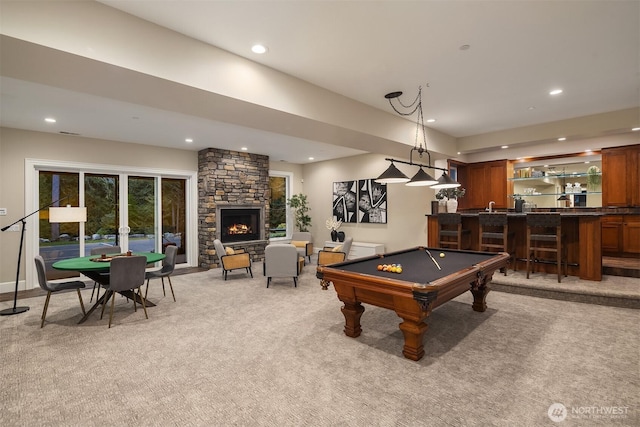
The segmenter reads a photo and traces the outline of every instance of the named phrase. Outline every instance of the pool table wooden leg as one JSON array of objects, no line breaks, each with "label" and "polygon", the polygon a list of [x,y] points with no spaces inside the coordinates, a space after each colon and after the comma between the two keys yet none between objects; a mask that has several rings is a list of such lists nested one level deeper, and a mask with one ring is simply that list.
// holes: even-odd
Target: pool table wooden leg
[{"label": "pool table wooden leg", "polygon": [[471,284],[471,293],[473,294],[474,300],[472,307],[474,311],[481,312],[486,311],[487,307],[486,301],[486,297],[490,290],[487,284],[491,281],[493,274],[483,276],[479,275],[476,281]]},{"label": "pool table wooden leg", "polygon": [[423,337],[428,328],[427,324],[421,321],[419,322],[409,319],[403,318],[404,321],[399,325],[399,327],[403,334],[405,343],[404,342],[403,353],[404,357],[415,361],[420,360],[424,355]]},{"label": "pool table wooden leg", "polygon": [[360,319],[365,309],[360,302],[349,302],[343,301],[344,305],[341,310],[345,318],[345,323],[344,332],[347,336],[352,337],[356,337],[360,336],[362,330],[361,328]]}]

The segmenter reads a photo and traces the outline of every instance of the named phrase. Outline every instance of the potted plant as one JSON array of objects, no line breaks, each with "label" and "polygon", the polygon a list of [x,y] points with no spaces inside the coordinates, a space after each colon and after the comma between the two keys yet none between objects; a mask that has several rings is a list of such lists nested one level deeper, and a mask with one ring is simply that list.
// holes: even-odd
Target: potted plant
[{"label": "potted plant", "polygon": [[600,169],[596,166],[590,166],[587,170],[587,189],[590,191],[596,191],[598,186],[601,184],[601,178]]},{"label": "potted plant", "polygon": [[446,203],[447,211],[452,213],[456,212],[458,204],[458,198],[464,197],[466,193],[466,189],[461,187],[441,189],[437,192],[435,196],[438,201]]},{"label": "potted plant", "polygon": [[307,196],[303,194],[298,194],[293,196],[287,200],[287,204],[295,211],[295,222],[297,227],[299,231],[303,232],[307,232],[311,226],[311,217],[306,213],[310,211],[307,202]]}]

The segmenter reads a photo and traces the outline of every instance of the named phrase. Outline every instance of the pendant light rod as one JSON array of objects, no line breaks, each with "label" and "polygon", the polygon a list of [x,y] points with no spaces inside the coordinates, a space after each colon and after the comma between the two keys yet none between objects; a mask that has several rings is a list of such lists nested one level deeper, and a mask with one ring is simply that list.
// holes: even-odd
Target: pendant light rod
[{"label": "pendant light rod", "polygon": [[444,172],[448,172],[448,169],[434,166],[417,163],[410,161],[409,162],[395,159],[391,158],[385,158],[385,161],[394,162],[415,166],[427,168],[444,171]]}]

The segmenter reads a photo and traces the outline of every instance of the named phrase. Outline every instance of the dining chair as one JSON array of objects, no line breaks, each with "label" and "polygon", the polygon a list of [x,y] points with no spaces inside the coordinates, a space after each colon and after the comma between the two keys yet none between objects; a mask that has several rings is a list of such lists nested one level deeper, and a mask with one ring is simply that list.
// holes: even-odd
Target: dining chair
[{"label": "dining chair", "polygon": [[[90,255],[117,254],[121,253],[121,246],[99,246],[90,250]],[[98,291],[96,296],[96,300],[100,299],[99,298],[100,284],[94,280],[94,283],[90,300],[91,303],[94,293],[97,287]],[[108,273],[100,273],[103,274],[108,275]]]},{"label": "dining chair", "polygon": [[47,292],[47,294],[41,317],[41,329],[44,325],[50,299],[52,293],[67,290],[76,289],[83,314],[86,314],[81,294],[80,289],[85,288],[85,283],[81,281],[72,281],[57,283],[48,282],[46,278],[45,265],[44,258],[38,254],[35,258],[35,263],[40,287]]},{"label": "dining chair", "polygon": [[[138,297],[141,301],[144,310],[145,316],[148,319],[145,300],[142,296],[141,287],[144,283],[147,260],[146,256],[121,256],[113,259],[110,264],[110,280],[109,285],[106,289],[107,295],[101,313],[101,320],[106,306],[111,297],[111,305],[109,323],[109,329],[111,326],[115,301],[115,292],[138,290]],[[137,312],[136,298],[132,298],[134,305],[134,311]]]},{"label": "dining chair", "polygon": [[145,300],[147,297],[150,279],[157,278],[161,278],[163,290],[163,294],[166,295],[164,280],[165,276],[168,280],[169,284],[174,301],[175,302],[176,300],[170,277],[173,272],[175,267],[178,248],[172,245],[165,248],[165,257],[162,262],[163,263],[162,268],[157,270],[147,271],[145,275],[146,283]]}]

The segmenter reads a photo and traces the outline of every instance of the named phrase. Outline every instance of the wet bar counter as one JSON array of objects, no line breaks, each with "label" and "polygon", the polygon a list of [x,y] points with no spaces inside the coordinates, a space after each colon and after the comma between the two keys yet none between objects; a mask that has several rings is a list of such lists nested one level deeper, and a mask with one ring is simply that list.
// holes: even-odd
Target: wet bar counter
[{"label": "wet bar counter", "polygon": [[[562,230],[565,237],[563,243],[566,247],[569,265],[568,274],[585,280],[602,281],[602,251],[601,218],[607,214],[600,212],[581,212],[569,211],[560,213],[562,218]],[[526,213],[507,212],[509,231],[515,233],[515,270],[526,270],[526,264],[526,232]],[[470,230],[470,249],[475,251],[479,249],[478,218],[478,213],[469,213],[461,212],[463,228]],[[433,248],[438,246],[437,238],[438,228],[437,215],[428,215],[428,245]],[[535,266],[536,270],[555,274],[556,268],[555,264],[540,263]],[[510,265],[508,269],[513,270],[514,265]]]}]

